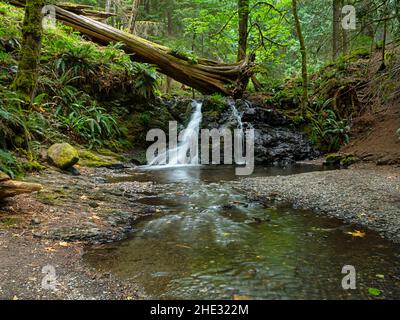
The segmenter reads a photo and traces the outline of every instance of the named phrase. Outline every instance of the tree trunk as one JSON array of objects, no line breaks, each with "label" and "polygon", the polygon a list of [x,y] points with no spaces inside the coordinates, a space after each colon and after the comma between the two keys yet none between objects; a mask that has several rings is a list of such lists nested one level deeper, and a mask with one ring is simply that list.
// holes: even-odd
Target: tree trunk
[{"label": "tree trunk", "polygon": [[303,91],[301,104],[301,108],[303,113],[305,112],[308,105],[308,82],[307,59],[307,55],[304,38],[302,32],[301,25],[298,13],[297,5],[297,1],[296,0],[292,0],[292,9],[295,23],[296,31],[299,41],[300,45],[300,49],[302,60],[302,73]]},{"label": "tree trunk", "polygon": [[164,46],[149,41],[134,35],[126,33],[110,26],[83,16],[78,15],[62,9],[56,6],[57,19],[67,25],[89,36],[93,41],[105,45],[120,42],[125,43],[123,48],[128,54],[133,54],[132,58],[137,61],[157,65],[160,72],[205,94],[221,93],[225,95],[229,95],[240,97],[245,89],[249,79],[253,72],[253,64],[250,58],[235,64],[226,64],[206,59],[199,59],[194,61],[184,56],[179,56],[170,49]]},{"label": "tree trunk", "polygon": [[150,14],[150,10],[151,6],[150,0],[145,0],[144,3],[144,10],[147,15]]},{"label": "tree trunk", "polygon": [[341,17],[340,0],[332,0],[333,15],[332,22],[333,29],[332,30],[332,56],[334,62],[337,58],[339,53],[340,41],[340,19]]},{"label": "tree trunk", "polygon": [[110,13],[111,5],[111,0],[106,0],[105,11],[106,13]]},{"label": "tree trunk", "polygon": [[[55,6],[57,16],[57,20],[88,36],[93,41],[103,45],[120,42],[124,44],[123,50],[131,55],[132,59],[141,62],[153,64],[158,67],[158,71],[174,79],[179,82],[189,86],[204,94],[220,93],[226,95],[237,97],[241,97],[253,73],[254,65],[254,57],[251,56],[240,62],[231,64],[222,63],[206,59],[194,59],[181,55],[166,47],[128,33],[122,31],[105,24],[60,8],[61,7]],[[11,3],[17,6],[24,6],[24,3],[17,0],[10,0]]]},{"label": "tree trunk", "polygon": [[238,36],[239,36],[238,43],[238,50],[237,61],[240,61],[246,58],[247,52],[248,27],[249,11],[249,0],[238,0],[238,15],[239,19]]},{"label": "tree trunk", "polygon": [[388,15],[388,4],[387,0],[385,0],[384,5],[383,11],[384,25],[383,33],[382,46],[382,53],[381,64],[380,69],[381,71],[386,69],[385,57],[386,53],[387,35]]},{"label": "tree trunk", "polygon": [[11,88],[20,93],[25,101],[29,103],[31,102],[35,94],[38,76],[38,67],[40,56],[42,31],[42,13],[41,11],[44,5],[44,0],[26,0],[25,15],[22,28],[22,40],[17,74]]},{"label": "tree trunk", "polygon": [[140,0],[133,0],[132,8],[129,22],[128,29],[130,33],[134,34],[136,20],[139,12],[140,2]]}]

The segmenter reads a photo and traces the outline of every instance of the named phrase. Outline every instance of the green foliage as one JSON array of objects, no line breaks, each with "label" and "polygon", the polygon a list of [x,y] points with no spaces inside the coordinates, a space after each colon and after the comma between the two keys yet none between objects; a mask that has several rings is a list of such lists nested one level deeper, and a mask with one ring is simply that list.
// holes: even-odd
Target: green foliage
[{"label": "green foliage", "polygon": [[319,113],[316,117],[312,115],[310,120],[312,124],[311,140],[322,148],[329,152],[338,150],[342,144],[349,142],[349,136],[350,128],[348,125],[346,120],[338,120],[336,115],[334,111],[328,109]]},{"label": "green foliage", "polygon": [[114,139],[120,136],[124,130],[118,123],[115,117],[107,113],[105,109],[93,102],[87,106],[85,101],[78,101],[66,109],[59,107],[56,110],[56,116],[59,121],[62,130],[76,138],[80,142],[84,142],[89,143],[90,147],[99,146],[104,145],[105,141]]},{"label": "green foliage", "polygon": [[190,62],[192,64],[197,64],[198,62],[198,58],[189,51],[179,48],[175,49],[171,49],[169,52],[171,55],[179,59]]},{"label": "green foliage", "polygon": [[400,140],[400,127],[398,130],[397,128],[396,134]]},{"label": "green foliage", "polygon": [[368,288],[368,293],[372,296],[377,297],[381,295],[382,294],[381,290],[380,290],[376,288]]},{"label": "green foliage", "polygon": [[135,91],[138,95],[147,99],[154,97],[158,83],[158,75],[155,67],[148,64],[133,63],[133,72],[135,76],[135,81],[134,88],[135,86]]},{"label": "green foliage", "polygon": [[0,149],[0,171],[1,171],[7,174],[12,178],[21,173],[22,169],[21,165],[14,155],[6,150]]}]

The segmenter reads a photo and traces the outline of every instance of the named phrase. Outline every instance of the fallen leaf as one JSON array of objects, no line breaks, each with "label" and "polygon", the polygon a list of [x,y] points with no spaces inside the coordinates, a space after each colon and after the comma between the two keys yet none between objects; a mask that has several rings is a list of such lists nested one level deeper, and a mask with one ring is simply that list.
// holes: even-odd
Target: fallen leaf
[{"label": "fallen leaf", "polygon": [[382,292],[379,289],[375,288],[369,288],[368,291],[369,294],[376,297],[381,295]]},{"label": "fallen leaf", "polygon": [[386,277],[382,274],[376,274],[376,277],[380,279],[384,279]]},{"label": "fallen leaf", "polygon": [[356,230],[353,232],[348,232],[348,234],[353,236],[354,237],[358,237],[362,238],[366,236],[366,233]]},{"label": "fallen leaf", "polygon": [[50,252],[56,252],[57,250],[55,248],[51,247],[47,247],[46,246],[45,251]]},{"label": "fallen leaf", "polygon": [[248,296],[244,295],[240,295],[234,294],[233,296],[233,300],[237,300],[238,301],[243,300],[241,301],[250,300],[252,299]]},{"label": "fallen leaf", "polygon": [[58,245],[62,247],[66,247],[70,246],[70,244],[64,241],[62,241],[57,244],[60,244]]}]

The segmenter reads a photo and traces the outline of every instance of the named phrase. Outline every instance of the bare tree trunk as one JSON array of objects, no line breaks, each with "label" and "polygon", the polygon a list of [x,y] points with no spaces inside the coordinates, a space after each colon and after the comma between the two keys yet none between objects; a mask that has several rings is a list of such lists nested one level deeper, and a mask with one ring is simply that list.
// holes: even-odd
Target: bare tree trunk
[{"label": "bare tree trunk", "polygon": [[151,0],[145,0],[144,3],[144,10],[146,14],[150,14],[151,2]]},{"label": "bare tree trunk", "polygon": [[111,0],[106,0],[105,12],[106,11],[108,13],[110,13],[111,5]]},{"label": "bare tree trunk", "polygon": [[139,12],[140,0],[133,0],[132,8],[129,22],[128,29],[130,33],[134,34],[136,20]]},{"label": "bare tree trunk", "polygon": [[25,15],[22,28],[22,42],[20,52],[20,57],[17,74],[11,87],[22,95],[25,101],[29,103],[31,102],[35,94],[38,76],[38,68],[41,48],[42,28],[42,13],[41,11],[44,5],[44,0],[26,0]]},{"label": "bare tree trunk", "polygon": [[340,24],[341,12],[340,7],[341,1],[339,0],[332,0],[333,15],[332,20],[333,29],[332,30],[332,58],[334,62],[337,58],[339,53],[340,41]]},{"label": "bare tree trunk", "polygon": [[239,35],[238,44],[238,48],[237,61],[240,61],[246,58],[247,52],[247,46],[248,30],[249,8],[249,0],[238,0],[238,14],[239,18],[238,37]]},{"label": "bare tree trunk", "polygon": [[383,9],[384,27],[383,33],[382,48],[382,54],[380,70],[385,70],[386,68],[385,58],[386,52],[387,34],[388,16],[388,4],[387,0],[385,0],[384,8]]},{"label": "bare tree trunk", "polygon": [[298,13],[297,2],[296,0],[292,0],[292,9],[295,23],[296,31],[299,41],[300,45],[300,49],[302,60],[302,73],[303,91],[301,104],[301,108],[303,113],[306,111],[308,104],[308,82],[307,59],[307,55],[304,38],[302,32],[301,25]]}]

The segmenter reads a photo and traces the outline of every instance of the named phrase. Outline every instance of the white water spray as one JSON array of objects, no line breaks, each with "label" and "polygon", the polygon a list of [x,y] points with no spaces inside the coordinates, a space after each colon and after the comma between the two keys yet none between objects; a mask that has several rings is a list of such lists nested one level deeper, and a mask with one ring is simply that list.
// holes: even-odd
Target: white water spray
[{"label": "white water spray", "polygon": [[179,143],[177,148],[172,149],[165,152],[157,156],[154,160],[149,163],[150,166],[158,165],[167,163],[162,167],[169,167],[187,165],[199,165],[199,154],[198,141],[200,126],[202,119],[202,102],[193,101],[192,106],[196,108],[186,129],[182,131],[179,137]]}]

